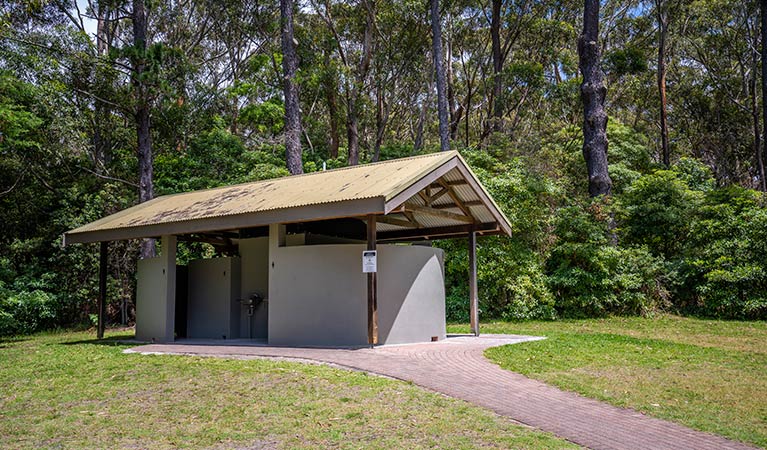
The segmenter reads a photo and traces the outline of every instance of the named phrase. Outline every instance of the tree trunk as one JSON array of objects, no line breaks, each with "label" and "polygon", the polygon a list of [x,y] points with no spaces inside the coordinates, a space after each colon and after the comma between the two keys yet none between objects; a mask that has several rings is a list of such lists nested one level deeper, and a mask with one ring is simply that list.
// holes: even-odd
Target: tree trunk
[{"label": "tree trunk", "polygon": [[353,83],[351,94],[347,96],[347,128],[348,150],[348,166],[357,165],[359,161],[359,124],[360,102],[361,92],[364,87],[368,74],[372,57],[373,35],[375,24],[375,0],[364,0],[361,4],[365,11],[366,17],[366,23],[363,32],[362,54],[357,71],[356,78]]},{"label": "tree trunk", "polygon": [[337,98],[335,89],[327,89],[327,97],[330,133],[329,138],[329,149],[330,157],[334,159],[338,157],[340,142],[337,119],[338,115],[338,111]]},{"label": "tree trunk", "polygon": [[325,58],[326,73],[325,82],[325,92],[328,110],[328,119],[330,131],[328,138],[329,151],[330,157],[334,159],[338,157],[338,153],[340,142],[338,128],[338,108],[337,91],[338,87],[334,71],[331,71],[330,51],[325,51]]},{"label": "tree trunk", "polygon": [[[762,129],[767,131],[767,0],[761,0],[761,50],[762,78],[761,82],[762,86],[762,98],[763,116],[762,114],[763,124]],[[766,151],[760,147],[757,155],[757,164],[761,179],[760,179],[762,191],[767,192],[767,174],[764,167],[767,166],[767,158]],[[767,143],[767,138],[762,141]]]},{"label": "tree trunk", "polygon": [[379,87],[376,92],[376,134],[372,162],[378,162],[380,158],[380,151],[385,134],[389,119],[390,110],[389,105],[385,98],[385,92],[383,87]]},{"label": "tree trunk", "polygon": [[[137,145],[139,180],[139,204],[148,201],[154,197],[153,188],[153,162],[150,119],[151,115],[148,87],[144,84],[143,77],[146,67],[146,36],[147,32],[146,11],[144,0],[133,0],[132,20],[133,24],[133,43],[136,53],[133,59],[133,86],[136,103],[135,119],[137,134]],[[155,239],[144,239],[141,244],[140,254],[141,258],[153,258],[156,254]]]},{"label": "tree trunk", "polygon": [[299,95],[298,87],[295,78],[298,67],[298,59],[295,46],[293,27],[293,10],[294,4],[293,0],[280,0],[281,24],[281,44],[283,55],[283,86],[285,105],[285,145],[287,168],[292,175],[303,173],[302,162],[301,144],[300,140],[301,134]]},{"label": "tree trunk", "polygon": [[435,71],[437,89],[439,125],[440,145],[441,151],[446,151],[450,149],[449,133],[448,112],[446,85],[446,80],[443,62],[442,43],[439,4],[439,0],[431,0],[431,19],[433,59]]},{"label": "tree trunk", "polygon": [[579,64],[583,79],[581,86],[581,96],[584,106],[584,135],[583,154],[588,168],[589,192],[592,197],[611,194],[612,183],[608,171],[607,151],[608,143],[606,131],[607,117],[604,106],[607,89],[601,65],[601,50],[598,43],[599,29],[599,14],[600,0],[584,0],[584,9],[583,32],[579,38],[578,43]]},{"label": "tree trunk", "polygon": [[348,166],[359,165],[359,138],[358,125],[359,123],[357,107],[358,102],[356,93],[353,93],[350,101],[348,101],[347,114],[347,130],[348,152]]},{"label": "tree trunk", "polygon": [[[108,104],[97,99],[94,104],[94,130],[93,137],[94,153],[93,157],[94,161],[94,169],[97,174],[104,174],[110,159],[109,152],[109,141],[106,136],[107,124],[111,109]],[[109,12],[107,6],[99,3],[97,13],[96,49],[98,57],[102,58],[108,55],[110,44],[108,20]],[[97,88],[111,82],[106,73],[106,71],[99,62],[96,66],[96,78]]]},{"label": "tree trunk", "polygon": [[433,82],[430,78],[427,88],[426,97],[421,107],[415,133],[413,153],[417,153],[423,148],[423,142],[424,130],[428,109],[431,102],[431,98],[433,87]]},{"label": "tree trunk", "polygon": [[759,180],[758,189],[764,190],[764,183],[765,177],[763,164],[759,164],[762,162],[761,150],[760,113],[759,109],[757,87],[758,89],[757,73],[759,66],[758,56],[760,55],[756,49],[756,43],[754,43],[754,48],[752,51],[752,67],[751,76],[749,82],[750,97],[752,121],[752,129],[754,137],[754,154],[757,164],[757,173]]},{"label": "tree trunk", "polygon": [[656,0],[656,9],[658,25],[658,49],[657,72],[657,83],[659,92],[660,104],[660,121],[661,147],[663,163],[666,168],[670,168],[670,152],[668,138],[667,109],[666,82],[667,67],[666,66],[666,55],[668,24],[668,13],[666,10],[666,0]]},{"label": "tree trunk", "polygon": [[[454,82],[453,63],[452,65],[453,55],[452,28],[451,26],[448,31],[446,65],[447,91],[447,98],[449,110],[449,141],[456,141],[458,131],[463,114],[463,104],[456,105]],[[451,18],[448,16],[448,23],[451,23]]]},{"label": "tree trunk", "polygon": [[502,0],[492,0],[491,27],[490,26],[492,50],[493,74],[493,114],[491,120],[492,122],[491,127],[493,131],[500,131],[503,114],[503,106],[501,98],[502,88],[502,79],[501,74],[503,66],[503,58],[500,37],[501,11]]}]

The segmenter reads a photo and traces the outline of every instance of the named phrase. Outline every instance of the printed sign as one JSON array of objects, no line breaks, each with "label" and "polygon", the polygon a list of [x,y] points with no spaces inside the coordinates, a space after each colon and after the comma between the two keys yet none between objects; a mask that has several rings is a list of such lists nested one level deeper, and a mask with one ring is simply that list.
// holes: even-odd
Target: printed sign
[{"label": "printed sign", "polygon": [[368,251],[363,251],[362,256],[362,263],[363,273],[373,273],[377,272],[377,251],[373,250],[366,250]]}]

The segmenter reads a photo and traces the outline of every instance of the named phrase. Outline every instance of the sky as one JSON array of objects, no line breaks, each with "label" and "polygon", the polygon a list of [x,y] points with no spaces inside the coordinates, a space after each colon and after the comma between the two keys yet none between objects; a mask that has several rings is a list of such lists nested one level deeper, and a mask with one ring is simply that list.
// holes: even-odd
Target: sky
[{"label": "sky", "polygon": [[[97,25],[96,20],[87,18],[88,17],[83,17],[84,26],[89,35],[95,38],[95,36]],[[88,5],[88,0],[77,0],[77,4],[80,10],[83,15],[87,9]]]}]

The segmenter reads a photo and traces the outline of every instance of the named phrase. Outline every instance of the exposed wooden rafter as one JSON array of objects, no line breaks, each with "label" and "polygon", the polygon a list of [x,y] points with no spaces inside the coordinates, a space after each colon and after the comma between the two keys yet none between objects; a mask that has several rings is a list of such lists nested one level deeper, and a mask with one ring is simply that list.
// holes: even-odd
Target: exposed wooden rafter
[{"label": "exposed wooden rafter", "polygon": [[407,219],[402,219],[390,216],[389,214],[384,216],[378,216],[377,221],[381,223],[402,227],[411,228],[418,228],[418,224],[411,221]]},{"label": "exposed wooden rafter", "polygon": [[473,223],[476,221],[472,217],[447,211],[443,209],[438,209],[430,207],[411,204],[404,204],[405,211],[409,211],[457,221],[468,223]]},{"label": "exposed wooden rafter", "polygon": [[442,184],[447,193],[453,201],[465,215],[474,219],[473,215],[468,207],[460,198],[449,185],[447,185],[445,181],[439,180],[440,184]]},{"label": "exposed wooden rafter", "polygon": [[421,224],[417,221],[413,213],[409,211],[403,211],[403,215],[413,224],[417,227],[415,228],[421,228]]},{"label": "exposed wooden rafter", "polygon": [[470,184],[465,180],[455,180],[449,181],[440,179],[440,180],[431,184],[430,187],[435,188],[443,186],[443,183],[448,186],[458,186]]},{"label": "exposed wooden rafter", "polygon": [[427,229],[407,229],[391,231],[382,231],[378,233],[378,242],[391,241],[405,241],[429,239],[437,239],[455,237],[465,237],[472,229],[481,235],[488,235],[501,234],[502,232],[496,222],[491,223],[457,225]]},{"label": "exposed wooden rafter", "polygon": [[[452,209],[456,208],[460,209],[459,206],[453,203],[446,203],[448,204],[432,205],[432,208],[439,209]],[[470,201],[463,201],[464,206],[469,207],[477,206],[481,206],[484,204],[478,200],[474,200]]]}]

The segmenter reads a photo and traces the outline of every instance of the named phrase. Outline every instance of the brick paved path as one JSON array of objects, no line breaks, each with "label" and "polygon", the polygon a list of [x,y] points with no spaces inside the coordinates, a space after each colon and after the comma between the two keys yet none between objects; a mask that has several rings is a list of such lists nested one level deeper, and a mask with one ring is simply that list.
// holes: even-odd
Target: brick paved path
[{"label": "brick paved path", "polygon": [[482,352],[489,347],[530,340],[521,336],[499,335],[486,335],[479,337],[451,337],[443,342],[358,349],[333,349],[230,345],[202,345],[211,343],[189,341],[185,343],[143,345],[128,351],[140,352],[247,358],[292,358],[327,363],[410,381],[423,387],[482,406],[514,420],[549,432],[583,446],[595,449],[693,449],[697,450],[718,449],[748,449],[752,447],[717,436],[693,430],[674,423],[649,417],[633,410],[619,408],[574,394],[502,369],[485,358]]}]

